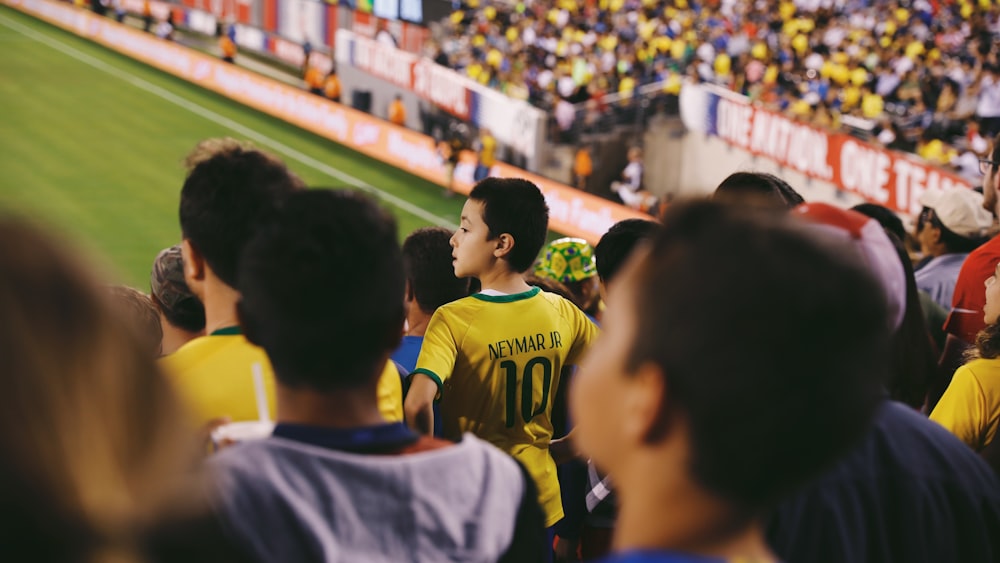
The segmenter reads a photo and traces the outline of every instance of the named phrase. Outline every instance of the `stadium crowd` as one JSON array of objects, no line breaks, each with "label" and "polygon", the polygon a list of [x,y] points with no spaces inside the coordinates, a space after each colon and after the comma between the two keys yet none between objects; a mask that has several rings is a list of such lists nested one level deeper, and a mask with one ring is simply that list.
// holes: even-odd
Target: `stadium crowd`
[{"label": "stadium crowd", "polygon": [[[437,61],[463,71],[475,80],[554,112],[565,131],[575,120],[592,121],[605,110],[607,94],[620,94],[627,102],[641,86],[660,83],[663,94],[677,96],[685,80],[715,84],[739,92],[764,105],[824,128],[841,128],[844,115],[871,121],[860,128],[889,148],[913,152],[934,163],[953,166],[970,178],[976,174],[976,159],[986,152],[989,138],[1000,131],[1000,70],[996,39],[1000,29],[1000,8],[991,1],[804,0],[710,1],[591,0],[584,2],[556,0],[523,0],[508,3],[465,0],[444,24],[444,38],[430,48]],[[573,112],[577,104],[586,104],[586,112]]]},{"label": "stadium crowd", "polygon": [[[410,233],[400,246],[395,220],[372,199],[353,190],[309,189],[278,159],[232,138],[205,140],[189,155],[177,209],[183,239],[154,258],[149,292],[103,285],[81,255],[31,224],[0,218],[0,301],[4,315],[0,352],[7,363],[0,488],[8,506],[0,526],[0,550],[13,559],[43,561],[506,561],[708,562],[712,561],[987,562],[1000,560],[1000,440],[1000,237],[987,240],[999,202],[1000,135],[983,164],[985,196],[966,191],[930,194],[916,234],[926,255],[915,276],[898,218],[877,205],[848,210],[806,201],[780,177],[736,172],[707,200],[671,204],[659,223],[632,219],[614,225],[594,247],[577,238],[546,242],[549,210],[539,189],[527,180],[484,178],[469,193],[457,231],[430,227]],[[943,353],[959,369],[943,374],[920,294],[950,307]]]}]

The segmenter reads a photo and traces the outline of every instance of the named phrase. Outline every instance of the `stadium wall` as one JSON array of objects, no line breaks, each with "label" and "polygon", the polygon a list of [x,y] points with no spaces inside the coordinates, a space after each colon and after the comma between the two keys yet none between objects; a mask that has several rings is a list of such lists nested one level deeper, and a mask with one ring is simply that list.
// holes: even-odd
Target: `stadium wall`
[{"label": "stadium wall", "polygon": [[[268,114],[434,183],[445,185],[447,175],[433,138],[392,124],[209,56],[139,31],[65,3],[48,0],[0,0],[4,4],[187,81]],[[615,223],[627,218],[649,218],[646,215],[503,163],[499,163],[490,171],[493,176],[526,178],[540,186],[550,208],[550,227],[555,231],[595,242]],[[463,194],[471,191],[475,155],[466,151],[455,173],[455,189]]]}]

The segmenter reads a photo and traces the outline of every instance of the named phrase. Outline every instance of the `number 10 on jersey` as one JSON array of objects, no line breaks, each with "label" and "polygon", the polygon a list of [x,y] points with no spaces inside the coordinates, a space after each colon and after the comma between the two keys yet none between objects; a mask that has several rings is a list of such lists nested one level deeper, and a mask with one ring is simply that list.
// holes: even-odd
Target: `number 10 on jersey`
[{"label": "number 10 on jersey", "polygon": [[[536,416],[545,412],[549,398],[552,379],[552,363],[547,357],[538,356],[528,360],[523,369],[523,373],[519,373],[518,364],[511,360],[501,361],[500,366],[505,373],[506,389],[506,427],[510,428],[514,427],[517,421],[518,405],[520,408],[521,418],[526,425]],[[542,394],[541,403],[536,410],[533,400],[534,377],[539,365],[541,369],[541,378]],[[517,389],[517,382],[520,375],[522,383],[521,388],[520,406],[518,404]]]}]

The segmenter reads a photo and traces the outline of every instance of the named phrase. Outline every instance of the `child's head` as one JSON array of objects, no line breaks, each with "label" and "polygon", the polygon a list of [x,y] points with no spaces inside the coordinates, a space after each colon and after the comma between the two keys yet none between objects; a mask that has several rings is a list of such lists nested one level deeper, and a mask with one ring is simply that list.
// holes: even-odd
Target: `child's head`
[{"label": "child's head", "polygon": [[404,276],[395,220],[366,196],[347,190],[308,190],[292,195],[274,223],[263,229],[246,247],[241,262],[239,289],[243,298],[237,307],[246,338],[266,350],[281,385],[324,392],[373,385],[390,354],[400,343],[404,313]]},{"label": "child's head", "polygon": [[536,275],[558,281],[571,291],[574,296],[573,301],[587,313],[592,315],[596,314],[600,296],[598,279],[594,256],[594,250],[589,243],[582,239],[566,237],[552,242],[547,245],[534,271]]},{"label": "child's head", "polygon": [[413,303],[429,316],[440,306],[469,295],[469,278],[457,278],[454,273],[450,242],[453,232],[441,227],[425,227],[412,232],[403,243],[402,251],[404,268],[407,285],[407,301]]},{"label": "child's head", "polygon": [[[724,504],[741,526],[768,508],[793,487],[818,473],[863,434],[878,402],[888,366],[887,306],[882,290],[851,245],[804,226],[778,211],[727,207],[715,202],[672,206],[651,245],[626,266],[612,288],[602,334],[576,378],[571,394],[581,448],[634,495],[643,487],[696,489]],[[637,483],[629,479],[657,465],[662,481]]]},{"label": "child's head", "polygon": [[642,241],[652,238],[660,227],[656,222],[640,219],[626,219],[615,224],[601,238],[594,250],[597,274],[605,288],[612,282],[633,252]]},{"label": "child's head", "polygon": [[452,238],[455,273],[457,277],[477,277],[492,269],[497,261],[503,261],[510,272],[520,273],[529,269],[544,244],[548,225],[548,208],[543,195],[536,185],[526,180],[509,178],[486,178],[474,187],[462,211],[460,228]]}]

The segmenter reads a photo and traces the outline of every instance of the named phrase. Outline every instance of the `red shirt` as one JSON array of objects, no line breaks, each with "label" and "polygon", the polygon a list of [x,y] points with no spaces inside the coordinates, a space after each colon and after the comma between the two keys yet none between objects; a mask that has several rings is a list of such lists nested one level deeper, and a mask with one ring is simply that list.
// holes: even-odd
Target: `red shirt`
[{"label": "red shirt", "polygon": [[958,277],[953,297],[952,308],[944,327],[945,332],[953,335],[970,344],[974,344],[977,333],[985,327],[984,317],[985,295],[984,281],[992,276],[1000,260],[1000,236],[997,236],[969,254],[963,264]]}]

